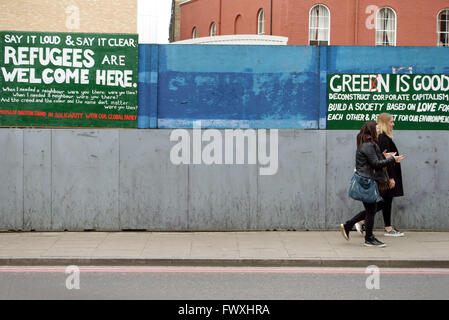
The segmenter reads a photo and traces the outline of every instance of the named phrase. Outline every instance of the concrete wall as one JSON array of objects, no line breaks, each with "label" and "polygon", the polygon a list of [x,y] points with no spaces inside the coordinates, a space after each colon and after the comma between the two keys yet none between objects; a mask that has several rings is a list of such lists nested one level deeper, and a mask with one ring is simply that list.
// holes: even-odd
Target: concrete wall
[{"label": "concrete wall", "polygon": [[[40,230],[44,231],[93,229],[102,230],[138,229],[171,231],[212,230],[306,230],[320,230],[333,229],[362,209],[361,203],[348,199],[347,190],[354,166],[355,131],[279,130],[279,167],[276,175],[261,176],[257,165],[173,165],[170,160],[170,150],[176,143],[169,140],[170,130],[0,129],[0,143],[2,149],[0,163],[0,230]],[[408,157],[402,164],[405,196],[393,201],[393,223],[402,229],[449,230],[448,210],[449,206],[449,150],[446,131],[401,131],[395,133],[396,145]],[[382,225],[381,213],[377,217],[377,227]]]}]

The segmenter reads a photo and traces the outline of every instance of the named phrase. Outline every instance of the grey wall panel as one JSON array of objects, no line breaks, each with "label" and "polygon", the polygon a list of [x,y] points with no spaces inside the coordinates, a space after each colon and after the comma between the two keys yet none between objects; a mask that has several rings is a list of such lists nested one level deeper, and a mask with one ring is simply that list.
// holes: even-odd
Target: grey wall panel
[{"label": "grey wall panel", "polygon": [[[218,130],[219,135],[212,140],[220,139],[222,148],[221,164],[205,164],[205,158],[200,158],[202,164],[190,164],[188,177],[189,195],[188,226],[190,230],[251,230],[256,229],[258,164],[249,164],[249,141],[246,137],[242,150],[237,147],[237,139],[233,139],[233,148],[226,149],[226,130]],[[189,130],[192,143],[191,163],[194,161],[193,131]],[[203,142],[201,150],[205,152],[212,138],[209,142]],[[257,134],[254,130],[247,133],[257,141]],[[236,154],[243,155],[243,161],[239,163]],[[231,159],[230,164],[226,164],[226,157]],[[257,151],[257,147],[252,150]],[[231,129],[229,132],[234,133]]]},{"label": "grey wall panel", "polygon": [[64,229],[73,230],[91,229],[104,230],[117,230],[119,226],[118,201],[119,169],[119,145],[118,130],[53,130],[52,137],[52,191],[53,229],[58,230]]},{"label": "grey wall panel", "polygon": [[392,223],[400,226],[404,225],[406,228],[419,229],[449,230],[449,135],[447,131],[399,131],[394,133],[395,135],[394,140],[400,152],[407,157],[401,164],[404,186],[404,190],[405,196],[395,199],[393,203],[393,208]]},{"label": "grey wall panel", "polygon": [[17,129],[2,129],[0,131],[0,147],[1,145],[0,157],[0,230],[23,230],[23,130]]},{"label": "grey wall panel", "polygon": [[333,229],[338,228],[340,224],[351,218],[356,214],[364,209],[362,203],[351,199],[348,195],[349,182],[354,172],[355,164],[356,138],[358,131],[347,130],[343,131],[326,131],[327,138],[326,149],[326,222],[325,229]]},{"label": "grey wall panel", "polygon": [[24,138],[24,147],[23,151],[24,157],[24,230],[51,230],[52,223],[51,192],[51,129],[43,129],[39,130],[31,129],[23,130]]},{"label": "grey wall panel", "polygon": [[256,218],[257,202],[257,165],[242,164],[224,165],[210,164],[212,165],[189,165],[189,229],[194,230],[254,230],[257,224]]},{"label": "grey wall panel", "polygon": [[120,136],[120,229],[179,230],[187,230],[187,181],[188,169],[187,165],[173,165],[170,160],[170,154],[171,146],[175,144],[169,140],[171,130],[121,130]]},{"label": "grey wall panel", "polygon": [[294,229],[298,230],[311,229],[320,229],[324,227],[325,217],[325,131],[285,130],[279,130],[279,167],[276,175],[259,176],[258,210],[257,221],[258,229]]}]

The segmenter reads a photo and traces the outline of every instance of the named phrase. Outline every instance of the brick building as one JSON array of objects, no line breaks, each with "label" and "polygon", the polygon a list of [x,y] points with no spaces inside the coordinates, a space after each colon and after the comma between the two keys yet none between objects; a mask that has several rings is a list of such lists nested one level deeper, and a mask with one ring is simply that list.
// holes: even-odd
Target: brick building
[{"label": "brick building", "polygon": [[188,0],[181,3],[180,40],[217,35],[250,34],[262,34],[289,37],[288,45],[352,45],[371,46],[375,45],[392,46],[449,46],[449,0],[416,0],[412,1],[404,0],[323,0],[319,2],[311,0],[253,0],[249,1],[235,0]]}]

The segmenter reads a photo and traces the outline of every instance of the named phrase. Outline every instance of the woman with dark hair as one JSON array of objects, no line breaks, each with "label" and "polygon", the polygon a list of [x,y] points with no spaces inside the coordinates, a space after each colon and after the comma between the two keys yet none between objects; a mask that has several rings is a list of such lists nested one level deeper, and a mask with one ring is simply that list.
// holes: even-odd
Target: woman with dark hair
[{"label": "woman with dark hair", "polygon": [[[396,156],[396,153],[383,153],[379,150],[377,135],[378,135],[376,121],[365,122],[357,136],[356,167],[356,171],[358,175],[376,180],[377,183],[383,182],[388,179],[384,173],[383,168],[401,162],[405,156]],[[385,244],[376,239],[373,234],[374,217],[377,210],[377,202],[369,203],[363,202],[365,210],[359,213],[344,224],[340,225],[342,234],[345,239],[349,241],[349,232],[358,221],[365,220],[365,246],[376,247],[385,247]]]}]

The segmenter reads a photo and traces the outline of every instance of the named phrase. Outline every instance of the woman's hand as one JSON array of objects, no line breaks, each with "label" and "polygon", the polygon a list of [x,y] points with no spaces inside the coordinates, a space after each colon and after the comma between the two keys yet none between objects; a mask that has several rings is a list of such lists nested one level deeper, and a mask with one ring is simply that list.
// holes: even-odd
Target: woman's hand
[{"label": "woman's hand", "polygon": [[389,178],[389,188],[392,189],[395,187],[395,181],[392,177],[390,180]]},{"label": "woman's hand", "polygon": [[406,156],[401,155],[399,156],[393,156],[395,160],[395,162],[399,163],[406,158],[404,157]]},{"label": "woman's hand", "polygon": [[386,159],[387,159],[391,157],[396,155],[396,152],[394,152],[388,153],[387,150],[384,150],[383,153]]}]

